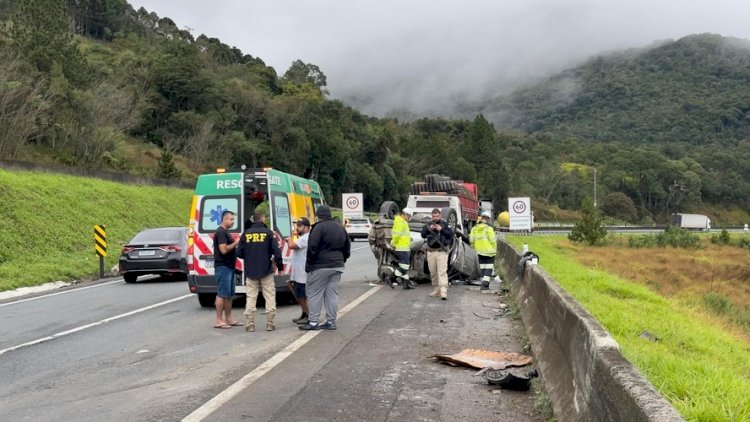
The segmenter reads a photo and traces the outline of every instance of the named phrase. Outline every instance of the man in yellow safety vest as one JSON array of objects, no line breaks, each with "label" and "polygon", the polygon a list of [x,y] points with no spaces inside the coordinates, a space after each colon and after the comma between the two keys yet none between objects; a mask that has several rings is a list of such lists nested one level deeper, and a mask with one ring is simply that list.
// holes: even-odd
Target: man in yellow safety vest
[{"label": "man in yellow safety vest", "polygon": [[480,266],[480,271],[482,275],[482,281],[481,290],[488,290],[491,278],[494,268],[494,263],[497,247],[496,239],[494,229],[490,223],[491,217],[489,211],[483,211],[481,215],[481,221],[470,231],[470,239],[471,245],[477,253]]},{"label": "man in yellow safety vest", "polygon": [[[395,270],[396,277],[401,283],[404,289],[413,289],[414,285],[409,279],[409,271],[411,259],[410,252],[411,236],[408,222],[413,214],[413,210],[407,207],[403,209],[401,214],[395,216],[392,231],[392,238],[390,244],[395,251],[398,261],[398,266]],[[390,288],[394,288],[399,282],[393,282]]]}]

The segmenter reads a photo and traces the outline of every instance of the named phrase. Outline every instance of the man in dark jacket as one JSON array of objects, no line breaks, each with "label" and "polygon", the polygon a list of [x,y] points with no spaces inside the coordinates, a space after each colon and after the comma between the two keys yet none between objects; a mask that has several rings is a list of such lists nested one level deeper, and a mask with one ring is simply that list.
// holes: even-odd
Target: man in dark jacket
[{"label": "man in dark jacket", "polygon": [[280,273],[283,269],[283,257],[272,232],[265,224],[265,215],[261,212],[255,212],[253,225],[242,234],[238,248],[238,256],[244,260],[245,282],[247,288],[246,299],[246,309],[244,314],[246,318],[246,331],[251,332],[255,331],[254,317],[259,289],[261,289],[266,305],[267,322],[266,326],[267,332],[275,329],[273,322],[276,311],[276,294],[274,278],[274,263]]},{"label": "man in dark jacket", "polygon": [[[316,212],[318,221],[312,228],[308,240],[306,270],[308,274],[306,286],[306,294],[308,298],[308,323],[298,328],[302,330],[336,329],[336,319],[338,307],[338,292],[339,282],[346,262],[350,256],[350,239],[344,227],[339,223],[332,219],[330,208],[326,205],[321,205]],[[323,324],[319,324],[320,311],[325,303],[327,321]]]},{"label": "man in dark jacket", "polygon": [[425,240],[427,247],[427,255],[428,267],[434,289],[430,296],[435,297],[439,295],[442,300],[447,300],[448,280],[447,270],[448,254],[453,243],[455,235],[451,227],[445,220],[441,218],[441,211],[436,208],[432,210],[432,220],[423,227],[421,235]]}]

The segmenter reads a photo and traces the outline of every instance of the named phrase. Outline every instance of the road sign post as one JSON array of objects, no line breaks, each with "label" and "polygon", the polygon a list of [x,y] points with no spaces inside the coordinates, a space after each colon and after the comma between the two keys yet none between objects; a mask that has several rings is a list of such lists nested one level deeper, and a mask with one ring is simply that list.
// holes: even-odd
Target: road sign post
[{"label": "road sign post", "polygon": [[104,259],[107,255],[107,247],[105,225],[95,225],[94,230],[95,250],[96,254],[99,258],[99,277],[104,279]]},{"label": "road sign post", "polygon": [[351,219],[352,218],[360,218],[364,217],[363,194],[361,193],[343,193],[342,196],[342,208],[343,218]]}]

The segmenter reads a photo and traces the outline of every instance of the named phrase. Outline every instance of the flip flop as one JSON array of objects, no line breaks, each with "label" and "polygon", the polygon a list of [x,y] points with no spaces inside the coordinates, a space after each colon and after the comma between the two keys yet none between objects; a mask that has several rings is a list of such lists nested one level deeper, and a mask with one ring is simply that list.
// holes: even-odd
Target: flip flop
[{"label": "flip flop", "polygon": [[235,322],[231,324],[227,324],[230,326],[242,326],[243,324],[239,322]]},{"label": "flip flop", "polygon": [[216,325],[212,327],[216,329],[229,329],[232,327],[229,325]]}]

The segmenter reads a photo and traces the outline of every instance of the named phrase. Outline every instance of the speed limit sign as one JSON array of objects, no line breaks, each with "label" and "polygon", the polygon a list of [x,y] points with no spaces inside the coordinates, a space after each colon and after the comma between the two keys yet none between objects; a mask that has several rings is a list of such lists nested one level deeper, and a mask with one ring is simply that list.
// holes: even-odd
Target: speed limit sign
[{"label": "speed limit sign", "polygon": [[509,222],[509,229],[513,231],[517,230],[530,231],[532,230],[532,217],[529,197],[518,197],[514,198],[508,198]]},{"label": "speed limit sign", "polygon": [[342,209],[344,218],[360,218],[364,216],[363,193],[343,193],[342,196]]}]

